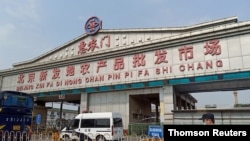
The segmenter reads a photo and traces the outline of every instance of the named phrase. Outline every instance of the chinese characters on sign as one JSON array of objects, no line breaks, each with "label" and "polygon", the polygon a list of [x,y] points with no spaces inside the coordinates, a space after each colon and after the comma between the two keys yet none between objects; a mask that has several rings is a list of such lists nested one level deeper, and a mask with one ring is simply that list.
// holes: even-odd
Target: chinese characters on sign
[{"label": "chinese characters on sign", "polygon": [[90,40],[91,41],[86,42],[88,41],[82,40],[80,41],[78,47],[78,55],[81,55],[88,52],[93,52],[97,49],[102,48],[105,46],[106,47],[110,47],[110,35],[107,35],[103,37],[102,36],[101,41],[99,41],[96,39],[92,37]]},{"label": "chinese characters on sign", "polygon": [[[74,65],[67,66],[62,68],[54,68],[50,70],[43,70],[39,72],[31,72],[27,74],[19,74],[17,77],[17,84],[16,91],[24,91],[49,88],[54,88],[58,87],[79,85],[93,83],[104,82],[108,83],[112,81],[136,77],[137,78],[141,78],[151,76],[156,77],[160,75],[171,74],[173,73],[173,67],[177,67],[179,72],[194,71],[200,70],[204,70],[216,68],[223,67],[223,63],[222,60],[209,60],[204,62],[204,60],[200,61],[195,64],[189,61],[194,59],[197,52],[194,52],[194,46],[181,46],[172,54],[178,54],[179,62],[180,62],[178,66],[172,66],[168,57],[168,49],[157,50],[153,52],[145,53],[134,54],[130,57],[120,57],[104,60],[100,60],[94,63],[92,62]],[[222,51],[219,40],[206,41],[204,45],[203,52],[204,56],[208,55],[212,56],[221,55],[221,51]],[[92,51],[98,46],[94,43],[89,43],[88,48],[84,48],[88,45],[84,42],[80,42],[79,48],[79,52],[83,53],[87,51]],[[147,57],[150,53],[154,55],[153,61],[147,58]],[[150,73],[149,69],[153,70]]]}]

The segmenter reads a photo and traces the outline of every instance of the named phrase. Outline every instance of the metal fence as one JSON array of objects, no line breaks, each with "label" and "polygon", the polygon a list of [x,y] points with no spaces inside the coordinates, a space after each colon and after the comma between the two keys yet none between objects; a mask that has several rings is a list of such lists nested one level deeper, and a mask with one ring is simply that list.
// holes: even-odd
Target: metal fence
[{"label": "metal fence", "polygon": [[26,131],[22,132],[18,131],[8,131],[0,130],[0,141],[30,141],[30,137],[28,133]]},{"label": "metal fence", "polygon": [[[29,134],[25,131],[21,132],[22,131],[6,131],[0,130],[0,141],[53,141],[52,134],[53,133],[37,133]],[[57,137],[55,141],[59,141],[59,137],[58,139]]]},{"label": "metal fence", "polygon": [[[103,136],[97,133],[98,134],[90,134],[85,137],[77,138],[70,138],[70,136],[61,136],[61,139],[60,136],[60,131],[56,130],[49,130],[33,132],[33,133],[29,135],[26,131],[22,132],[18,131],[1,131],[0,129],[0,141],[90,141],[90,136],[94,141],[96,140],[100,141],[104,141],[107,136]],[[160,123],[130,123],[128,127],[130,128],[128,130],[124,130],[124,136],[120,139],[117,140],[126,141],[163,141],[163,138],[161,138],[157,136],[153,137],[149,137],[148,134],[148,129],[150,125],[160,125]]]},{"label": "metal fence", "polygon": [[[60,138],[62,139],[59,138],[59,133],[33,133],[33,134],[29,136],[27,133],[28,132],[24,132],[16,131],[18,132],[10,131],[0,131],[0,141],[89,141],[89,139],[88,138],[80,139]],[[118,140],[125,141],[164,141],[164,139],[163,138],[155,137],[149,137],[149,136],[145,134],[139,135],[133,134],[131,135],[127,135],[120,139]],[[102,137],[103,138],[99,138],[98,141],[104,141],[106,140]],[[94,139],[93,141],[95,141]]]},{"label": "metal fence", "polygon": [[[117,140],[120,141],[164,141],[164,139],[157,136],[151,137],[149,137],[149,136],[145,134],[139,135],[134,134],[132,135],[128,135],[123,137],[123,138]],[[89,138],[79,139],[62,138],[61,138],[60,141],[90,141]],[[96,140],[97,141],[106,141],[104,137],[102,136],[103,137]],[[56,140],[51,140],[54,141],[58,141]],[[97,134],[96,136],[98,136]],[[95,141],[94,139],[93,141]]]}]

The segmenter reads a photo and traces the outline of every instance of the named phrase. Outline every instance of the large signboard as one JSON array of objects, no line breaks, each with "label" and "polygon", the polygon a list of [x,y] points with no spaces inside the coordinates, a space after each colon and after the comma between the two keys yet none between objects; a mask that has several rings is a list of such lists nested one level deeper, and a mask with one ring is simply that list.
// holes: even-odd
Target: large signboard
[{"label": "large signboard", "polygon": [[39,92],[55,90],[59,90],[100,86],[120,84],[138,82],[169,79],[214,74],[230,72],[237,72],[243,70],[250,70],[250,65],[248,61],[250,58],[250,48],[249,50],[250,38],[249,34],[225,39],[215,39],[193,44],[189,44],[171,48],[166,48],[148,52],[136,53],[126,56],[121,56],[116,58],[112,58],[79,64],[39,71],[20,74],[3,78],[3,89],[10,89],[19,91],[34,92]]}]

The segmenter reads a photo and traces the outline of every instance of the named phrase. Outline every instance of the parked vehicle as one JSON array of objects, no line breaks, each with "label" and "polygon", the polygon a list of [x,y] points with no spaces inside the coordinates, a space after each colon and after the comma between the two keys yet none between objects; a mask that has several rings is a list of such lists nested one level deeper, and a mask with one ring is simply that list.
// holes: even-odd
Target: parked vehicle
[{"label": "parked vehicle", "polygon": [[18,141],[28,140],[30,137],[32,133],[32,126],[31,128],[32,122],[32,115],[34,104],[34,98],[31,94],[22,92],[14,91],[0,91],[0,141],[4,138],[4,135],[9,137],[8,138],[8,139]]},{"label": "parked vehicle", "polygon": [[122,140],[124,136],[123,135],[123,122],[122,117],[120,113],[112,112],[100,112],[98,113],[82,113],[76,116],[69,127],[66,129],[70,130],[74,130],[70,133],[77,135],[80,141],[89,140],[97,140],[95,141],[104,140]]}]

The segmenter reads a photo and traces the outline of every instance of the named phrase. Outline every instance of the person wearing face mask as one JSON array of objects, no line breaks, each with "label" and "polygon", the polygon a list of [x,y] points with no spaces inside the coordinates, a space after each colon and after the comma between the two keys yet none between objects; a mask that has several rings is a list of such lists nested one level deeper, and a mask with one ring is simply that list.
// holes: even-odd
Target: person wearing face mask
[{"label": "person wearing face mask", "polygon": [[204,125],[214,125],[215,123],[214,114],[210,113],[205,113],[205,115],[204,113],[200,119],[201,120],[202,120]]}]

